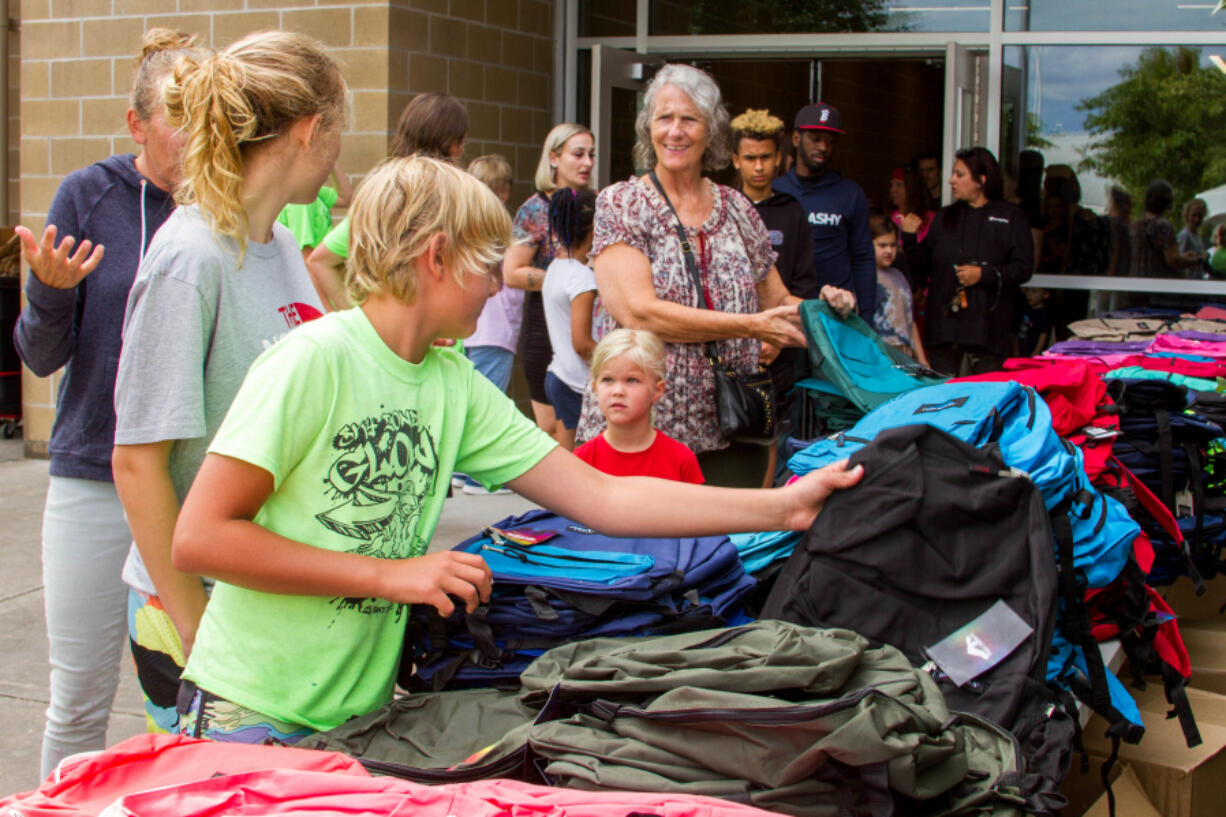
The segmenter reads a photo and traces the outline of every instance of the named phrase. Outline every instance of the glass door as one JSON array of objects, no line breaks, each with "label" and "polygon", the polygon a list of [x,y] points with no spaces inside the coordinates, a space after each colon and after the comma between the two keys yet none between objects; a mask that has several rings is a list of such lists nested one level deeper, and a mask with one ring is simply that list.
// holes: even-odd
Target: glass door
[{"label": "glass door", "polygon": [[591,107],[590,124],[596,144],[596,162],[592,183],[594,188],[601,188],[616,180],[628,177],[634,170],[630,157],[634,141],[633,122],[638,108],[643,82],[645,57],[636,52],[599,45],[592,46],[591,65]]},{"label": "glass door", "polygon": [[[988,87],[987,76],[988,63],[986,54],[973,52],[950,40],[946,47],[945,76],[944,135],[942,157],[942,170],[947,177],[952,167],[956,151],[962,148],[987,144]],[[947,185],[942,183],[942,204],[952,204],[952,195]]]}]

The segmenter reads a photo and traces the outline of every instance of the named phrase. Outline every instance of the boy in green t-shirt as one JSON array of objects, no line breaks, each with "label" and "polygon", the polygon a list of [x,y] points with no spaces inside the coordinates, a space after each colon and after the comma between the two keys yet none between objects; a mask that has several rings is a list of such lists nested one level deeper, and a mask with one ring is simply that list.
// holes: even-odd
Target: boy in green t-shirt
[{"label": "boy in green t-shirt", "polygon": [[643,477],[611,478],[559,448],[456,350],[434,346],[435,339],[470,335],[495,279],[490,273],[511,241],[511,219],[493,194],[469,174],[440,161],[418,156],[387,161],[364,181],[352,207],[352,249],[345,283],[358,308],[328,315],[289,334],[253,364],[184,503],[173,538],[175,567],[218,579],[185,670],[182,732],[220,740],[292,743],[379,707],[391,698],[409,604],[425,602],[450,615],[456,598],[471,611],[491,596],[491,573],[480,556],[452,551],[426,554],[452,472],[462,470],[488,485],[507,484],[521,494],[581,523],[614,535],[685,536],[809,527],[831,491],[856,483],[862,471],[834,465],[779,489],[754,491],[704,487]]}]

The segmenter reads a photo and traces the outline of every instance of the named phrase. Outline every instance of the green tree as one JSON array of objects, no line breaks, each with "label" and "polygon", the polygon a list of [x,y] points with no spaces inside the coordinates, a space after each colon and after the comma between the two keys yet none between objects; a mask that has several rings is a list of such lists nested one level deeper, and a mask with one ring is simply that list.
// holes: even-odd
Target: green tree
[{"label": "green tree", "polygon": [[1152,179],[1163,178],[1174,187],[1177,205],[1192,197],[1198,191],[1226,183],[1226,140],[1221,139],[1226,123],[1226,76],[1213,67],[1201,67],[1199,49],[1184,47],[1169,49],[1158,47],[1143,50],[1136,63],[1120,70],[1121,81],[1096,96],[1082,100],[1077,109],[1086,111],[1085,127],[1094,138],[1079,166],[1121,181],[1138,197]]},{"label": "green tree", "polygon": [[1025,147],[1034,149],[1043,150],[1051,149],[1055,144],[1041,135],[1041,119],[1037,114],[1028,112],[1026,122]]},{"label": "green tree", "polygon": [[690,34],[717,34],[742,32],[805,33],[831,33],[880,31],[886,24],[888,16],[885,10],[885,0],[695,0],[690,19]]}]

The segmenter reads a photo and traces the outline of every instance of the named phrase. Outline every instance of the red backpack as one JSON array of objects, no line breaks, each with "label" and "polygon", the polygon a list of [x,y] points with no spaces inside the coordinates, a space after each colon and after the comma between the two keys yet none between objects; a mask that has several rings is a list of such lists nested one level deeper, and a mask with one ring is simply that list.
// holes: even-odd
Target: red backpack
[{"label": "red backpack", "polygon": [[1082,450],[1086,475],[1093,483],[1104,468],[1111,453],[1111,445],[1120,423],[1114,413],[1114,405],[1100,376],[1107,370],[1102,364],[1075,358],[1013,358],[1005,362],[1003,371],[962,378],[957,381],[980,382],[1014,381],[1033,388],[1043,397],[1051,412],[1053,428],[1057,434]]}]

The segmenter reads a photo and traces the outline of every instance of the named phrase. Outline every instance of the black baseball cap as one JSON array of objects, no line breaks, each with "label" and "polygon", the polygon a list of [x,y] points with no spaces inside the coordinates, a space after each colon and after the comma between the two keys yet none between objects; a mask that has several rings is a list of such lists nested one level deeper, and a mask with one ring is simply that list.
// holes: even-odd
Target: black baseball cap
[{"label": "black baseball cap", "polygon": [[797,113],[794,125],[795,129],[824,130],[844,134],[841,115],[837,109],[826,103],[818,102],[806,106]]}]

